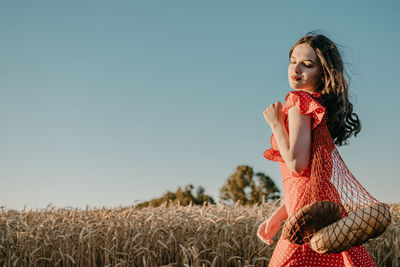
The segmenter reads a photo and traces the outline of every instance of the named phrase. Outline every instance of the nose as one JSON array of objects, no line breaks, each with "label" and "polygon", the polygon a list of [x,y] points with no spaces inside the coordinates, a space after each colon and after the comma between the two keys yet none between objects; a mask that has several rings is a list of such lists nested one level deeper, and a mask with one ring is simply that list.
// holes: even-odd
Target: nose
[{"label": "nose", "polygon": [[301,64],[296,64],[294,68],[295,73],[297,74],[301,72],[300,66],[299,65]]}]

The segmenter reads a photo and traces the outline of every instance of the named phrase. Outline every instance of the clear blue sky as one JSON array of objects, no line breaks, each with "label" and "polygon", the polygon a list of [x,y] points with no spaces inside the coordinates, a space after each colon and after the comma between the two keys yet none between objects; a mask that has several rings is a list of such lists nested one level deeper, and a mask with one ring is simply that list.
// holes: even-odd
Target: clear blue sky
[{"label": "clear blue sky", "polygon": [[279,164],[264,159],[263,150],[270,147],[269,140],[272,133],[261,113],[271,103],[282,100],[290,89],[287,78],[288,54],[291,45],[309,31],[319,29],[340,46],[350,75],[350,100],[362,123],[362,130],[358,136],[350,139],[350,145],[338,147],[342,157],[356,178],[380,201],[400,202],[400,179],[396,167],[399,163],[399,113],[400,90],[399,85],[400,41],[398,13],[400,9],[399,1],[302,1],[171,1],[1,1],[0,6],[0,197],[0,204],[8,209],[43,208],[50,203],[58,207],[107,207],[126,206],[160,196],[168,190],[172,191],[191,183],[196,187],[200,185],[218,201],[219,190],[238,165],[245,164],[272,177],[282,190]]}]

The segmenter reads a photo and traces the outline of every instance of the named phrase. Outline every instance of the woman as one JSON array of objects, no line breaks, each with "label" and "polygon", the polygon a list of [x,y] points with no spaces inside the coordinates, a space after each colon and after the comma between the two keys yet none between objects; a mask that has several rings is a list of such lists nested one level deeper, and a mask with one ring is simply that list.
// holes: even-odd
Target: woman
[{"label": "woman", "polygon": [[[340,54],[335,44],[325,36],[310,33],[296,41],[289,53],[290,62],[288,69],[289,86],[294,89],[286,95],[284,107],[279,101],[270,105],[263,114],[273,133],[271,137],[271,148],[263,152],[266,159],[279,162],[283,181],[285,203],[280,207],[259,227],[258,235],[267,245],[272,245],[272,238],[278,230],[281,222],[293,214],[304,205],[303,201],[310,189],[312,136],[315,129],[320,123],[325,123],[328,127],[332,142],[332,146],[346,144],[346,140],[354,133],[355,135],[361,130],[361,125],[357,115],[352,112],[352,105],[347,98],[348,88],[343,72],[343,65]],[[308,244],[301,245],[293,244],[281,237],[278,242],[268,266],[376,266],[372,258],[361,244],[341,253],[331,254],[320,254],[311,249]],[[332,170],[327,170],[328,182]]]}]

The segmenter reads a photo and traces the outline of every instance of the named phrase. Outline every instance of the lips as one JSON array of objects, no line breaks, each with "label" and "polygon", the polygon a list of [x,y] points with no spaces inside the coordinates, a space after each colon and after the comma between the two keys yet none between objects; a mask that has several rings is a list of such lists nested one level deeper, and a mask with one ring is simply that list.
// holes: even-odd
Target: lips
[{"label": "lips", "polygon": [[292,75],[291,78],[292,80],[296,80],[297,81],[301,79],[301,77],[296,75]]}]

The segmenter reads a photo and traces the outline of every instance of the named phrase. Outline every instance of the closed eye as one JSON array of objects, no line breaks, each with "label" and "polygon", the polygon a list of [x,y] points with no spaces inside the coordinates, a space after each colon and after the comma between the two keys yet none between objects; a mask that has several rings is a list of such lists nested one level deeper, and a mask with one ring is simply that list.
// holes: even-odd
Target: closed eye
[{"label": "closed eye", "polygon": [[[312,64],[308,65],[303,63],[303,65],[309,68],[313,66]],[[290,64],[294,64],[297,62],[290,62]]]}]

